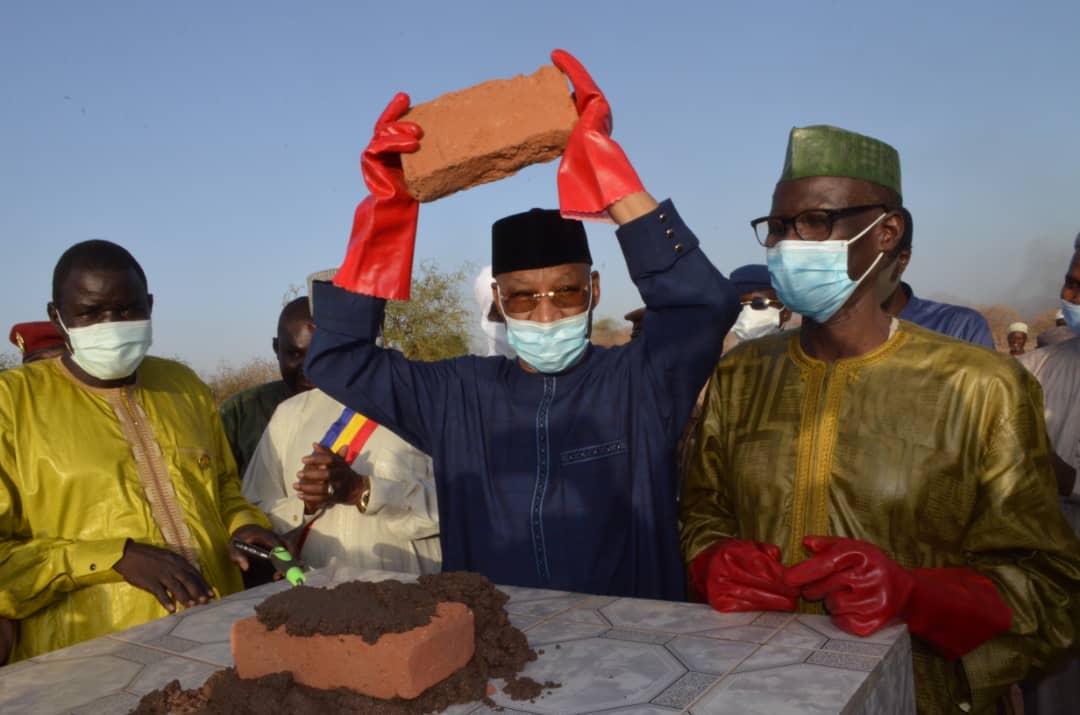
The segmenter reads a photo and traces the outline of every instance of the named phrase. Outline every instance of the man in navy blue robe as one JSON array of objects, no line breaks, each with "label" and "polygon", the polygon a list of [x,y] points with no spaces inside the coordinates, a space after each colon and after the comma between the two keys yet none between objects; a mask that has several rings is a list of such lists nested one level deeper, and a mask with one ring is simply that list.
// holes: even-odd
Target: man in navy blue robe
[{"label": "man in navy blue robe", "polygon": [[[587,343],[592,311],[600,297],[599,275],[593,271],[582,224],[539,209],[502,219],[493,226],[493,291],[519,359],[467,357],[429,363],[409,361],[399,353],[375,346],[386,300],[407,276],[399,262],[388,262],[399,283],[387,287],[386,271],[373,271],[375,256],[389,256],[393,239],[411,245],[412,236],[384,237],[404,222],[377,212],[407,205],[403,185],[384,190],[400,178],[388,153],[414,150],[416,144],[401,137],[418,134],[408,123],[396,121],[404,107],[388,107],[365,154],[365,177],[374,194],[359,207],[349,254],[332,284],[316,283],[312,289],[316,330],[308,356],[307,375],[328,394],[386,426],[432,457],[436,476],[444,570],[477,570],[497,583],[605,594],[681,600],[685,585],[678,540],[675,447],[692,406],[715,362],[738,309],[734,288],[711,264],[669,200],[658,205],[645,191],[620,147],[609,138],[610,115],[604,98],[582,67],[569,55],[556,50],[552,58],[574,83],[579,119],[558,171],[562,215],[607,215],[620,225],[617,235],[631,275],[646,305],[644,337],[608,350]],[[352,484],[334,484],[333,493],[357,504]]]},{"label": "man in navy blue robe", "polygon": [[979,312],[971,308],[919,298],[913,292],[911,286],[899,280],[909,263],[912,250],[913,223],[910,212],[904,209],[907,227],[898,247],[892,273],[897,285],[882,307],[891,315],[911,322],[936,332],[995,350],[995,344],[988,322]]}]

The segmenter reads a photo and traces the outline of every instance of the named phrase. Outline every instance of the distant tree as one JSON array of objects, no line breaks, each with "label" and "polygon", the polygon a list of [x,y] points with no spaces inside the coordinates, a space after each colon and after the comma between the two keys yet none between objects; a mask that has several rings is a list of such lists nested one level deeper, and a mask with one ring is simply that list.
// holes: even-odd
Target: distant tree
[{"label": "distant tree", "polygon": [[6,352],[4,353],[0,353],[0,371],[20,366],[21,364],[21,356],[15,353]]},{"label": "distant tree", "polygon": [[591,336],[591,342],[596,345],[604,347],[610,347],[623,344],[629,341],[630,337],[631,327],[628,322],[610,317],[605,317],[593,320]]},{"label": "distant tree", "polygon": [[303,295],[306,289],[305,286],[291,283],[283,295],[282,300],[282,308],[295,299]]},{"label": "distant tree", "polygon": [[212,375],[205,377],[204,381],[210,388],[218,405],[231,396],[247,388],[280,379],[280,370],[277,362],[264,358],[254,358],[238,366],[222,361]]},{"label": "distant tree", "polygon": [[462,289],[466,276],[464,268],[451,272],[441,272],[436,262],[428,260],[420,264],[418,274],[413,277],[411,288],[411,299],[406,302],[391,301],[387,304],[383,333],[384,344],[399,350],[410,359],[429,361],[457,357],[468,353],[469,347],[468,323],[470,316],[463,299]]}]

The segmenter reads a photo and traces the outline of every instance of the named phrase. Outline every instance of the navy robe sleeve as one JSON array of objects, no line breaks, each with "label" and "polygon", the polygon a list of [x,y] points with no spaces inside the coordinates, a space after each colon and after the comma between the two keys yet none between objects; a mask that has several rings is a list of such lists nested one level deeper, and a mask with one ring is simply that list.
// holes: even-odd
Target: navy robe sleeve
[{"label": "navy robe sleeve", "polygon": [[326,282],[314,282],[312,292],[315,329],[306,359],[305,372],[313,382],[333,398],[385,426],[424,453],[432,454],[432,425],[437,423],[438,406],[444,404],[445,394],[460,380],[455,364],[468,358],[431,362],[411,361],[395,350],[381,348],[375,344],[383,319],[386,300],[350,292]]},{"label": "navy robe sleeve", "polygon": [[699,247],[699,241],[682,220],[669,199],[655,210],[621,227],[617,233],[632,279],[638,288],[646,306],[643,336],[646,369],[659,394],[668,399],[658,407],[670,411],[676,418],[667,422],[676,428],[673,436],[677,439],[701,389],[720,356],[724,338],[736,319],[739,311],[738,296],[733,285],[712,264]]},{"label": "navy robe sleeve", "polygon": [[913,294],[910,287],[906,283],[901,285],[908,294],[908,303],[897,317],[943,334],[994,350],[995,344],[988,322],[978,311],[967,307],[927,300],[918,297]]}]

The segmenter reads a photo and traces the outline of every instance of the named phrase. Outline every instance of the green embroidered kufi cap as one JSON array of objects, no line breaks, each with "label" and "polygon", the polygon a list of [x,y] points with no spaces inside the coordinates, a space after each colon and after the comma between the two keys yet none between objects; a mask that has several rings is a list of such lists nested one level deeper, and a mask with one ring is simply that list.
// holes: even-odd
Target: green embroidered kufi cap
[{"label": "green embroidered kufi cap", "polygon": [[790,133],[785,162],[780,182],[819,176],[831,176],[855,178],[890,188],[902,196],[900,164],[898,152],[892,146],[873,138],[828,125],[793,128]]}]

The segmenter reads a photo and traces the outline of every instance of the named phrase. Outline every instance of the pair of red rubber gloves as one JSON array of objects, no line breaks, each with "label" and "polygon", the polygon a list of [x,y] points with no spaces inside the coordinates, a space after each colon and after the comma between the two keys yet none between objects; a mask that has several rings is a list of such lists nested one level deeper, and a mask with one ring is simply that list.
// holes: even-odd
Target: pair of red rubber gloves
[{"label": "pair of red rubber gloves", "polygon": [[[356,209],[351,236],[345,259],[332,282],[354,292],[397,300],[408,300],[419,203],[406,190],[399,154],[416,151],[420,145],[423,130],[415,123],[399,120],[409,107],[410,99],[406,93],[397,93],[374,126],[374,134],[361,159],[363,177],[371,193]],[[563,155],[558,172],[560,207],[563,215],[579,218],[604,218],[608,206],[626,196],[643,190],[641,182],[622,149],[610,137],[612,121],[608,102],[591,77],[578,60],[564,50],[555,50],[550,58],[572,82],[579,117]]]},{"label": "pair of red rubber gloves", "polygon": [[691,586],[718,611],[771,610],[795,611],[799,598],[823,600],[833,622],[843,630],[863,637],[874,633],[895,617],[906,622],[911,633],[930,643],[941,656],[951,659],[960,657],[1011,625],[1012,613],[989,579],[969,568],[941,568],[905,569],[887,556],[881,549],[867,542],[841,537],[807,536],[802,543],[813,556],[790,568],[783,567],[778,546],[730,538],[716,543],[694,558],[690,567]]}]

